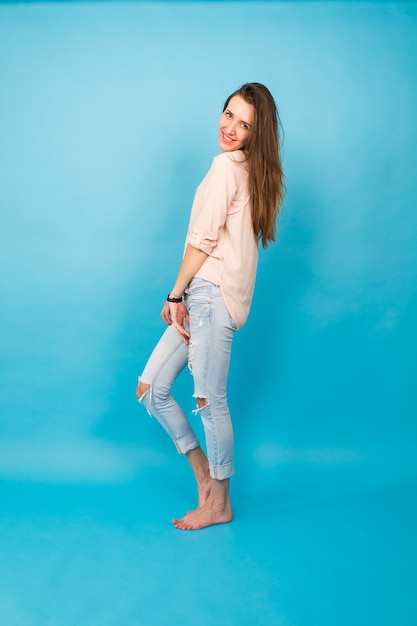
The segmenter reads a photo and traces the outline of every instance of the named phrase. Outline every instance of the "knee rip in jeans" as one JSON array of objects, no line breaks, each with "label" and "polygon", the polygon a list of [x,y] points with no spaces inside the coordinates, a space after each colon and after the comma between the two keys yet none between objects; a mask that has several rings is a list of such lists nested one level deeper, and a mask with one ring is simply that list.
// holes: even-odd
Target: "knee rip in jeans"
[{"label": "knee rip in jeans", "polygon": [[197,397],[197,408],[192,411],[194,415],[196,415],[201,412],[204,408],[208,406],[209,404],[208,400],[205,398],[203,398]]},{"label": "knee rip in jeans", "polygon": [[[144,383],[139,380],[138,383],[139,396],[137,393],[137,398],[139,403],[144,405],[149,416],[153,418],[153,416],[150,410],[149,403],[147,404],[143,402],[144,399],[148,394],[151,394],[151,385]],[[149,395],[149,399],[151,399],[151,396]]]},{"label": "knee rip in jeans", "polygon": [[137,396],[139,401],[142,401],[143,396],[151,389],[151,385],[144,383],[143,382],[139,380],[138,383],[138,391]]}]

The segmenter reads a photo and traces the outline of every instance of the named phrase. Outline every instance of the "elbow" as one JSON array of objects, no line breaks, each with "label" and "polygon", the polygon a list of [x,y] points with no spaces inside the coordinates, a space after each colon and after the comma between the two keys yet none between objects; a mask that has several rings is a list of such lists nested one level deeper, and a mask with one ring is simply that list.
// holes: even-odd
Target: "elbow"
[{"label": "elbow", "polygon": [[211,254],[211,253],[215,247],[216,243],[215,241],[204,238],[194,239],[196,238],[190,238],[188,241],[187,247],[198,253],[201,253],[207,256]]}]

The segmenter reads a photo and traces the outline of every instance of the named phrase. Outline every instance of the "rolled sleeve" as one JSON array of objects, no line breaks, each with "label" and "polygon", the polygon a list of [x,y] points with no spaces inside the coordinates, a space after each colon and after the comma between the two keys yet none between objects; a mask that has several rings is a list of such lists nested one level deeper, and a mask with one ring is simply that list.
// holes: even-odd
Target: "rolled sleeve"
[{"label": "rolled sleeve", "polygon": [[206,176],[197,190],[194,202],[187,239],[187,243],[196,248],[201,250],[210,255],[216,247],[220,232],[226,222],[229,207],[236,192],[236,183],[233,163],[224,152],[214,158],[210,169]]},{"label": "rolled sleeve", "polygon": [[193,247],[203,251],[204,252],[209,255],[211,254],[217,244],[217,240],[216,236],[211,236],[203,233],[196,230],[192,230],[189,234],[188,238],[187,243]]}]

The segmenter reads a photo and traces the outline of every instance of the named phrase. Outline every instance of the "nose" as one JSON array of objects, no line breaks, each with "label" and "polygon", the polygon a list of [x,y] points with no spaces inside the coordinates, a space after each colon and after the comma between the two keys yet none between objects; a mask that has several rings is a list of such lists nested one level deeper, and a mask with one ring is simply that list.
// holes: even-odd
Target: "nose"
[{"label": "nose", "polygon": [[225,127],[226,134],[230,135],[234,135],[235,134],[236,126],[237,123],[236,120],[228,120],[228,122]]}]

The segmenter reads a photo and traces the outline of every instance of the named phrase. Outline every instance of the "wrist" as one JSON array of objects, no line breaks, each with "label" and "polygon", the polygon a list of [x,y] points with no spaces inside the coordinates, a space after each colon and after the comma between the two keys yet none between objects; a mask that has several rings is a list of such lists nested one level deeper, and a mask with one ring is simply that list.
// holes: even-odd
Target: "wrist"
[{"label": "wrist", "polygon": [[171,303],[180,303],[183,301],[182,294],[181,296],[177,295],[172,292],[171,291],[168,295],[166,300]]}]

